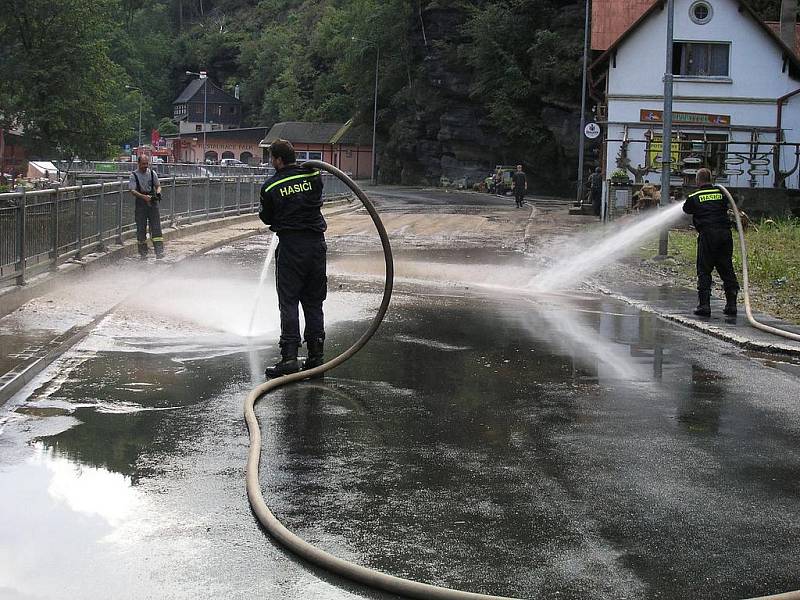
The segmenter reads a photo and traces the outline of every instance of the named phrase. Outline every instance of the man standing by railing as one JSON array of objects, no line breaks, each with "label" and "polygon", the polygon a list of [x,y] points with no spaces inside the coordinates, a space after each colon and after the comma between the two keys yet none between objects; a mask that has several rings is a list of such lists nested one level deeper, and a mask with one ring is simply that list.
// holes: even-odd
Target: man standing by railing
[{"label": "man standing by railing", "polygon": [[138,168],[131,173],[129,184],[129,189],[136,199],[135,212],[135,219],[137,231],[137,238],[139,255],[141,259],[146,259],[148,253],[147,240],[148,225],[157,260],[164,257],[163,241],[159,205],[161,198],[161,187],[157,174],[149,166],[149,157],[141,154],[138,158]]}]

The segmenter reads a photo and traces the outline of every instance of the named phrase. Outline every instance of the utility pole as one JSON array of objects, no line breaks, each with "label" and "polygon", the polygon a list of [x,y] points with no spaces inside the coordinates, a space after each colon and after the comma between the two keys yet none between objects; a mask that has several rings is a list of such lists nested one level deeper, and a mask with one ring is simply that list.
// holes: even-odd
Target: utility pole
[{"label": "utility pole", "polygon": [[378,90],[378,74],[380,51],[379,45],[375,44],[376,52],[375,76],[374,89],[374,99],[373,122],[372,149],[371,181],[372,185],[376,184],[375,170],[377,157],[376,156],[376,134],[377,112]]},{"label": "utility pole", "polygon": [[376,134],[377,112],[378,90],[378,75],[380,52],[380,48],[376,42],[351,36],[351,40],[361,42],[369,46],[373,46],[376,50],[375,76],[374,87],[373,131],[372,144],[371,184],[372,182],[373,186],[376,182],[375,172],[376,166]]},{"label": "utility pole", "polygon": [[202,71],[198,72],[186,71],[186,75],[193,75],[204,81],[203,87],[204,91],[203,125],[203,154],[202,163],[204,164],[206,160],[206,139],[207,117],[207,88],[208,90],[207,71]]},{"label": "utility pole", "polygon": [[[663,208],[669,204],[671,172],[671,159],[673,108],[673,45],[674,29],[674,0],[667,0],[666,8],[667,14],[666,49],[666,65],[664,77],[664,102],[663,115],[661,188],[660,207]],[[659,243],[659,257],[666,257],[668,253],[668,229],[664,229],[660,234]]]},{"label": "utility pole", "polygon": [[138,148],[141,148],[142,142],[142,91],[139,87],[127,85],[124,87],[129,90],[134,90],[139,92],[139,113],[138,132],[138,136],[137,157],[138,159]]},{"label": "utility pole", "polygon": [[577,201],[580,205],[583,197],[584,175],[585,139],[586,118],[587,76],[588,65],[589,43],[590,0],[586,0],[585,5],[584,49],[583,60],[582,91],[580,123],[579,140],[578,174],[577,185]]}]

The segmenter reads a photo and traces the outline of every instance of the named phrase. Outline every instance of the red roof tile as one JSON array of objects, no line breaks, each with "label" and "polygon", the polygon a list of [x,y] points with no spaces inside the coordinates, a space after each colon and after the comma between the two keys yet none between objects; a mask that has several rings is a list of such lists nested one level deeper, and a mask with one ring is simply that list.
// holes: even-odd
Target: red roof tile
[{"label": "red roof tile", "polygon": [[[795,54],[800,55],[800,23],[795,25],[795,41],[794,46]],[[767,21],[764,23],[778,35],[780,36],[780,22]]]},{"label": "red roof tile", "polygon": [[593,50],[605,51],[645,13],[657,0],[593,0],[592,5],[592,21],[591,44]]}]

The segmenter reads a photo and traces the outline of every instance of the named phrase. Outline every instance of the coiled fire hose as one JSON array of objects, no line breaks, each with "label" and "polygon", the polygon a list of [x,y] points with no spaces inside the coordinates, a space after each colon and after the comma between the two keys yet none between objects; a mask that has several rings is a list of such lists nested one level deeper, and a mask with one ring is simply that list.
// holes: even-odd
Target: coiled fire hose
[{"label": "coiled fire hose", "polygon": [[[512,598],[461,591],[423,583],[386,574],[339,558],[310,544],[286,528],[273,514],[264,500],[259,479],[259,470],[262,442],[260,428],[254,410],[254,405],[262,396],[281,386],[315,377],[343,363],[359,351],[376,332],[387,311],[391,296],[394,274],[392,253],[386,231],[372,203],[360,188],[341,170],[321,161],[312,160],[304,164],[327,171],[341,179],[361,201],[372,219],[380,237],[385,259],[385,283],[382,302],[369,327],[355,343],[340,355],[316,368],[272,379],[254,388],[244,402],[244,414],[250,437],[250,445],[246,468],[246,490],[253,512],[270,535],[284,547],[303,559],[332,573],[372,588],[406,597],[424,600],[516,600]],[[753,600],[800,600],[800,592],[765,597]]]},{"label": "coiled fire hose", "polygon": [[761,323],[755,319],[752,313],[749,291],[749,269],[747,255],[747,249],[741,215],[737,205],[731,194],[726,187],[719,185],[718,187],[723,191],[732,209],[735,218],[741,250],[742,264],[743,286],[742,285],[745,309],[747,319],[753,327],[775,335],[781,336],[796,341],[800,341],[800,335]]}]

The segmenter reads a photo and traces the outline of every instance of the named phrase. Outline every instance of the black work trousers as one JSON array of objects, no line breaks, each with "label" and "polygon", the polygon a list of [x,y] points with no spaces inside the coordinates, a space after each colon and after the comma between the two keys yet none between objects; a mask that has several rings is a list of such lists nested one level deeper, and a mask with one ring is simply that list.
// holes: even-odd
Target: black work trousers
[{"label": "black work trousers", "polygon": [[598,217],[601,216],[602,200],[602,188],[594,188],[590,190],[590,194],[593,210],[593,214]]},{"label": "black work trousers", "polygon": [[148,227],[150,233],[150,237],[157,255],[163,254],[163,239],[159,206],[159,202],[153,202],[147,203],[139,198],[137,198],[135,208],[135,220],[137,232],[138,251],[141,256],[146,256],[148,252],[147,239]]},{"label": "black work trousers", "polygon": [[326,259],[327,248],[323,233],[306,231],[286,231],[280,233],[280,240],[276,253],[276,283],[280,314],[281,328],[280,347],[300,345],[299,313],[298,304],[302,305],[305,322],[304,340],[323,340],[325,336],[324,326],[323,303],[327,295]]},{"label": "black work trousers", "polygon": [[711,291],[712,283],[712,273],[715,268],[722,280],[725,291],[731,293],[739,292],[739,285],[732,262],[733,246],[732,232],[727,228],[715,228],[703,231],[699,233],[697,245],[697,262],[698,292],[707,293]]},{"label": "black work trousers", "polygon": [[516,205],[518,207],[522,207],[524,202],[525,189],[515,188],[514,193]]}]

